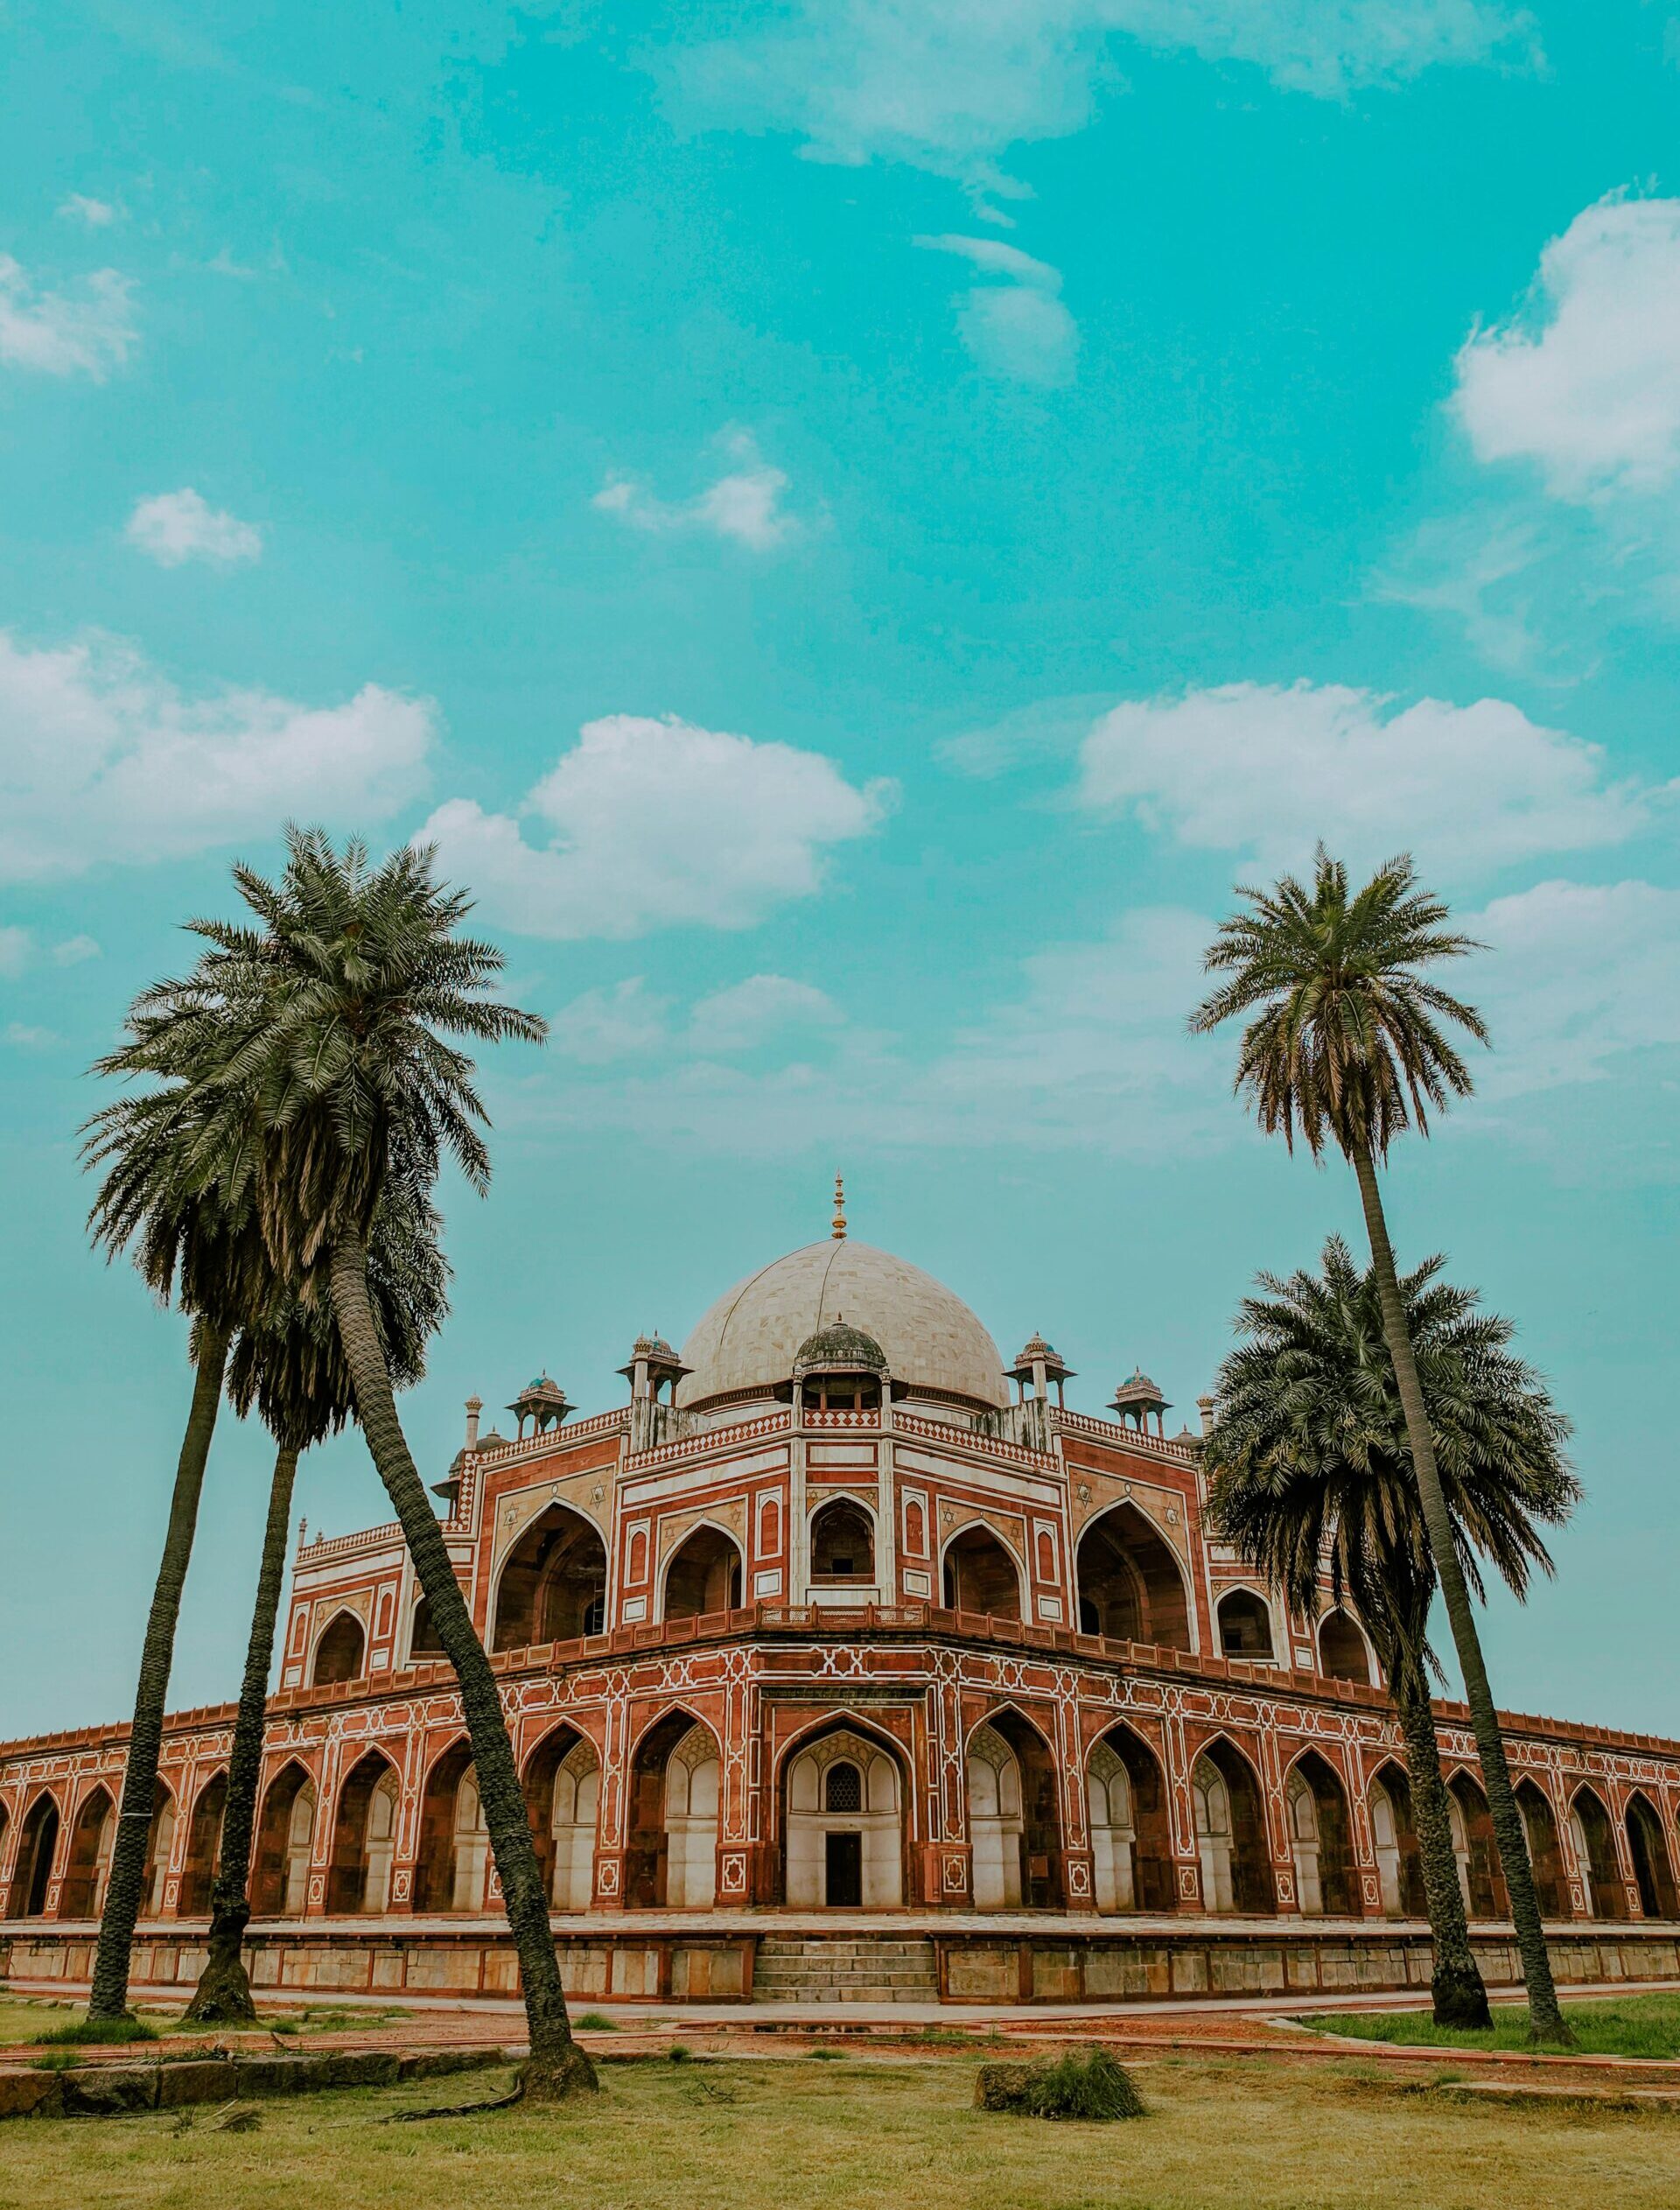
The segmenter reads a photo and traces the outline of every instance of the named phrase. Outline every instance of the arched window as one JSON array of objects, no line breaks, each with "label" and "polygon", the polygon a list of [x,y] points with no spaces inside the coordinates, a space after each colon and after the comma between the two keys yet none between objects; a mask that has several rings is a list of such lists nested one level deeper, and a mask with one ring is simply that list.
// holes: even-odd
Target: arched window
[{"label": "arched window", "polygon": [[665,1577],[664,1619],[671,1622],[725,1612],[741,1604],[743,1582],[741,1553],[733,1540],[718,1528],[704,1524],[691,1533],[669,1561]]},{"label": "arched window", "polygon": [[814,1582],[871,1582],[874,1580],[874,1530],[870,1514],[850,1498],[840,1498],[822,1506],[813,1517],[811,1526],[811,1577]]},{"label": "arched window", "polygon": [[607,1561],[604,1542],[597,1528],[580,1513],[553,1502],[536,1517],[509,1552],[498,1584],[493,1648],[498,1652],[573,1639],[600,1631],[604,1617]]},{"label": "arched window", "polygon": [[824,1791],[824,1808],[831,1812],[853,1813],[861,1810],[863,1799],[862,1777],[858,1766],[849,1760],[842,1759],[830,1764],[825,1776]]},{"label": "arched window", "polygon": [[676,1709],[649,1729],[636,1747],[630,1778],[624,1899],[630,1907],[710,1908],[715,1898],[717,1834],[721,1779],[717,1739],[686,1712]]},{"label": "arched window", "polygon": [[943,1599],[947,1609],[1012,1620],[1021,1618],[1019,1569],[1003,1543],[984,1526],[970,1526],[956,1536],[945,1549],[943,1570]]},{"label": "arched window", "polygon": [[348,1611],[339,1611],[317,1642],[312,1677],[313,1686],[322,1687],[357,1679],[362,1675],[366,1638],[360,1620]]},{"label": "arched window", "polygon": [[1319,1641],[1321,1669],[1327,1676],[1370,1686],[1372,1678],[1368,1650],[1357,1624],[1344,1612],[1334,1610],[1326,1615],[1320,1625]]},{"label": "arched window", "polygon": [[1270,1609],[1263,1598],[1246,1588],[1231,1589],[1218,1601],[1217,1617],[1222,1653],[1226,1657],[1253,1662],[1270,1663],[1275,1656]]},{"label": "arched window", "polygon": [[444,1655],[442,1643],[432,1620],[429,1601],[423,1593],[416,1603],[411,1617],[409,1652],[410,1661],[423,1661]]},{"label": "arched window", "polygon": [[925,1519],[922,1505],[913,1499],[905,1507],[905,1548],[907,1555],[919,1557],[925,1556]]},{"label": "arched window", "polygon": [[1110,1638],[1186,1650],[1192,1647],[1184,1575],[1171,1548],[1136,1505],[1128,1501],[1088,1524],[1080,1540],[1075,1561],[1081,1631]]}]

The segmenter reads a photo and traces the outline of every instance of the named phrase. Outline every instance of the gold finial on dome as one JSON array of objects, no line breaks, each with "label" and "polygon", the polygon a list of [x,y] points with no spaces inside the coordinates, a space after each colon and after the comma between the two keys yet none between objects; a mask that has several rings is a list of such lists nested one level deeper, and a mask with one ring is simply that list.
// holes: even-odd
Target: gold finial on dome
[{"label": "gold finial on dome", "polygon": [[835,1210],[831,1226],[831,1240],[844,1240],[848,1232],[844,1205],[844,1181],[841,1175],[836,1175],[834,1196]]}]

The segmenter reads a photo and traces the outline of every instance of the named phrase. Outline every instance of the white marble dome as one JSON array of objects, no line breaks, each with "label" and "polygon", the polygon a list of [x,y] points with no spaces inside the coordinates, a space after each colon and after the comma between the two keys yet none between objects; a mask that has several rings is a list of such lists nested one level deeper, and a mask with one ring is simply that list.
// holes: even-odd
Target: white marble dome
[{"label": "white marble dome", "polygon": [[682,1346],[682,1363],[691,1369],[679,1386],[677,1402],[690,1407],[728,1393],[786,1382],[801,1345],[820,1328],[841,1319],[872,1337],[886,1353],[892,1379],[910,1389],[944,1393],[986,1407],[1003,1407],[1010,1400],[1001,1358],[985,1327],[966,1305],[933,1276],[889,1253],[850,1239],[829,1239],[787,1254],[733,1287],[708,1309]]}]

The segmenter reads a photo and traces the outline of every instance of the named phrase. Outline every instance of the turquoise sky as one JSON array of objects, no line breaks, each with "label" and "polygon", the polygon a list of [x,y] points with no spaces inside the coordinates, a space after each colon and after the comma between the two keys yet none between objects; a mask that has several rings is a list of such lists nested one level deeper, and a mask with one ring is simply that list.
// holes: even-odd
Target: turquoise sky
[{"label": "turquoise sky", "polygon": [[[1526,1613],[1494,1602],[1488,1641],[1506,1705],[1676,1734],[1673,1331],[1680,959],[1674,707],[1680,649],[1680,21],[1656,0],[809,0],[645,8],[10,3],[0,22],[0,1290],[6,1354],[0,1733],[125,1713],[186,1393],[181,1325],[87,1252],[74,1130],[99,1097],[85,1073],[137,987],[188,957],[180,920],[229,906],[228,859],[271,863],[289,814],[391,843],[427,829],[555,1036],[488,1064],[498,1172],[487,1203],[447,1195],[456,1313],[407,1414],[422,1463],[441,1475],[472,1390],[498,1407],[541,1365],[595,1410],[640,1328],[680,1337],[729,1280],[825,1230],[831,1175],[845,1171],[854,1231],[929,1267],[975,1305],[1006,1353],[1041,1327],[1074,1365],[1085,1409],[1140,1360],[1192,1418],[1247,1284],[1358,1225],[1348,1176],[1262,1146],[1228,1097],[1231,1042],[1186,1039],[1199,952],[1237,879],[1303,861],[1320,834],[1361,865],[1405,845],[1491,948],[1465,980],[1496,1027],[1476,1098],[1393,1164],[1391,1219],[1403,1257],[1439,1249],[1502,1310],[1574,1419],[1587,1501]],[[177,1659],[178,1704],[234,1692],[268,1464],[260,1433],[219,1435]],[[354,1438],[305,1462],[299,1506],[328,1532],[386,1515]]]}]

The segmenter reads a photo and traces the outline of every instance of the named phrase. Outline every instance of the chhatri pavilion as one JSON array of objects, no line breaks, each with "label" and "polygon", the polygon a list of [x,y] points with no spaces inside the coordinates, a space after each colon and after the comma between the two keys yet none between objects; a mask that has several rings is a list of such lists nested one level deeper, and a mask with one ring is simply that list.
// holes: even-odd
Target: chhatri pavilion
[{"label": "chhatri pavilion", "polygon": [[[1331,1604],[1294,1618],[1206,1530],[1198,1432],[1168,1433],[1163,1393],[1135,1370],[1098,1417],[1068,1408],[1068,1367],[1037,1333],[1011,1362],[962,1299],[915,1266],[848,1237],[841,1208],[829,1238],[773,1261],[717,1300],[681,1348],[643,1336],[623,1366],[624,1400],[585,1418],[544,1372],[513,1399],[513,1436],[482,1428],[478,1399],[438,1492],[450,1556],[500,1677],[570,1989],[600,1998],[1060,2000],[1424,1984],[1430,1949],[1404,1754],[1371,1649],[1355,1620]],[[252,1970],[258,1985],[386,1993],[511,1993],[515,1982],[458,1697],[396,1525],[299,1541],[270,1712],[253,1870]],[[1561,1980],[1671,1978],[1679,1974],[1680,1743],[1513,1715],[1507,1737]],[[0,1745],[0,1969],[19,1982],[86,1980],[114,1829],[127,1728],[110,1724]],[[154,1989],[192,1981],[202,1958],[234,1709],[178,1712],[167,1725],[135,1974]],[[1461,1879],[1488,1981],[1517,1977],[1505,1897],[1465,1712],[1438,1712]]]}]

